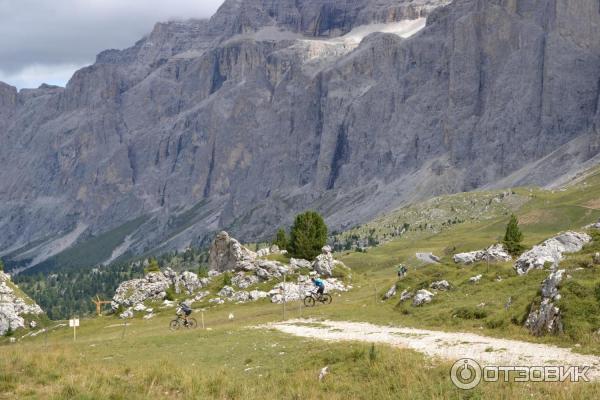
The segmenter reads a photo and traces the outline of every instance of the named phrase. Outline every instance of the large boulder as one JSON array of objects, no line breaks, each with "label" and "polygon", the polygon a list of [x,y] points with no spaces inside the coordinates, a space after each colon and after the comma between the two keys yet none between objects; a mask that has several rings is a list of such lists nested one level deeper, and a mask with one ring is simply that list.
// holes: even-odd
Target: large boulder
[{"label": "large boulder", "polygon": [[522,254],[516,261],[515,266],[517,273],[521,275],[526,274],[532,269],[543,269],[546,264],[550,265],[552,269],[555,269],[563,258],[563,254],[579,252],[583,246],[591,241],[591,237],[585,233],[571,232],[566,232],[547,240],[540,245],[535,246],[530,250]]},{"label": "large boulder", "polygon": [[230,237],[228,233],[223,231],[216,236],[209,249],[209,269],[212,270],[221,272],[230,271],[234,271],[241,267],[241,263],[256,260],[257,254],[244,247],[235,239]]},{"label": "large boulder", "polygon": [[417,291],[413,298],[413,306],[420,306],[429,303],[433,300],[434,295],[435,294],[427,290],[424,289]]},{"label": "large boulder", "polygon": [[312,265],[313,269],[319,274],[326,277],[331,277],[336,263],[331,252],[332,250],[330,246],[324,246],[322,249],[322,254],[318,255]]},{"label": "large boulder", "polygon": [[455,263],[468,265],[474,263],[484,261],[498,262],[502,262],[511,261],[512,259],[511,255],[507,252],[502,244],[495,244],[484,250],[481,250],[470,252],[456,254],[453,258]]},{"label": "large boulder", "polygon": [[383,299],[384,300],[388,300],[396,295],[397,291],[397,287],[396,284],[393,284],[388,291],[384,294]]},{"label": "large boulder", "polygon": [[448,281],[444,280],[441,281],[433,282],[430,286],[431,289],[442,291],[447,291],[451,289],[451,286]]}]

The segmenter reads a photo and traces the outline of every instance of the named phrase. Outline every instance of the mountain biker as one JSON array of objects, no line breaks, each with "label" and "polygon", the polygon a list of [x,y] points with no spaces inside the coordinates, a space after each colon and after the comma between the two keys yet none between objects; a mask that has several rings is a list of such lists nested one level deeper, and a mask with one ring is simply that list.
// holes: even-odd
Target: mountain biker
[{"label": "mountain biker", "polygon": [[180,303],[181,310],[184,314],[184,319],[186,326],[188,322],[188,318],[191,314],[192,312],[192,310],[188,304],[184,302]]},{"label": "mountain biker", "polygon": [[325,289],[325,285],[318,275],[316,275],[312,277],[311,280],[316,287],[318,288],[317,291],[319,297],[320,299],[323,294]]},{"label": "mountain biker", "polygon": [[407,268],[403,265],[399,265],[397,270],[397,274],[399,278],[403,278],[405,277],[407,272]]}]

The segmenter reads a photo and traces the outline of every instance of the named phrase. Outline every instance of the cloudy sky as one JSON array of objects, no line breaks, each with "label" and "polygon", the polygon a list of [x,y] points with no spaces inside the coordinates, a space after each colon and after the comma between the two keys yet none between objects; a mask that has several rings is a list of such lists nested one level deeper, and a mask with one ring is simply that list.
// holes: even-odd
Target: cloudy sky
[{"label": "cloudy sky", "polygon": [[20,88],[38,87],[42,82],[64,86],[75,70],[94,62],[96,54],[105,49],[129,47],[150,31],[156,22],[175,19],[198,18],[206,18],[212,15],[224,0],[0,0],[0,80]]}]

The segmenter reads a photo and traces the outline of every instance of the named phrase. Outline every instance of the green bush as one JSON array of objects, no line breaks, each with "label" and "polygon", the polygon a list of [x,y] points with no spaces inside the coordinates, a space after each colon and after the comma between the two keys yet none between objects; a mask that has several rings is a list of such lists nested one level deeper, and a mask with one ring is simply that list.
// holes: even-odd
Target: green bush
[{"label": "green bush", "polygon": [[453,315],[459,318],[463,319],[472,320],[477,319],[482,319],[486,318],[488,314],[485,310],[471,307],[462,307],[455,309]]},{"label": "green bush", "polygon": [[160,267],[157,260],[154,258],[150,258],[148,266],[144,269],[144,273],[147,274],[153,272],[160,272]]},{"label": "green bush", "polygon": [[506,321],[503,319],[499,318],[495,318],[495,319],[488,320],[485,324],[487,328],[492,329],[496,329],[504,327],[506,325]]},{"label": "green bush", "polygon": [[321,253],[321,248],[326,245],[328,231],[327,227],[321,215],[313,211],[309,211],[296,216],[294,223],[291,229],[290,242],[288,250],[293,257],[311,260]]},{"label": "green bush", "polygon": [[201,265],[198,269],[198,276],[201,278],[206,278],[209,276],[208,273],[209,271],[208,266],[204,265]]},{"label": "green bush", "polygon": [[223,286],[231,286],[232,282],[232,278],[230,273],[229,272],[225,272],[223,275]]},{"label": "green bush", "polygon": [[278,246],[281,249],[287,249],[289,244],[289,241],[286,233],[284,229],[280,228],[277,232],[275,239],[273,240],[273,244]]},{"label": "green bush", "polygon": [[510,218],[509,222],[506,228],[505,237],[504,235],[503,243],[506,249],[511,255],[515,256],[519,255],[523,252],[524,248],[522,244],[523,238],[523,234],[520,229],[518,225],[518,221],[517,217],[513,214]]},{"label": "green bush", "polygon": [[175,299],[176,294],[174,288],[172,287],[170,287],[165,290],[166,294],[165,299],[170,301],[174,301]]}]

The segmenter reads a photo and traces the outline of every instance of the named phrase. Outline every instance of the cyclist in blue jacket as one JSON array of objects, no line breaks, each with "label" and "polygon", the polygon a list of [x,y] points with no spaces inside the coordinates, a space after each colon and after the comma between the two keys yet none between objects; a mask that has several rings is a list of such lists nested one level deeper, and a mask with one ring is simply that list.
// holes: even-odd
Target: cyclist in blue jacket
[{"label": "cyclist in blue jacket", "polygon": [[320,279],[319,276],[315,276],[311,278],[311,279],[313,283],[318,289],[317,288],[317,293],[319,296],[320,299],[323,294],[325,289],[325,285],[323,281],[323,280]]}]

